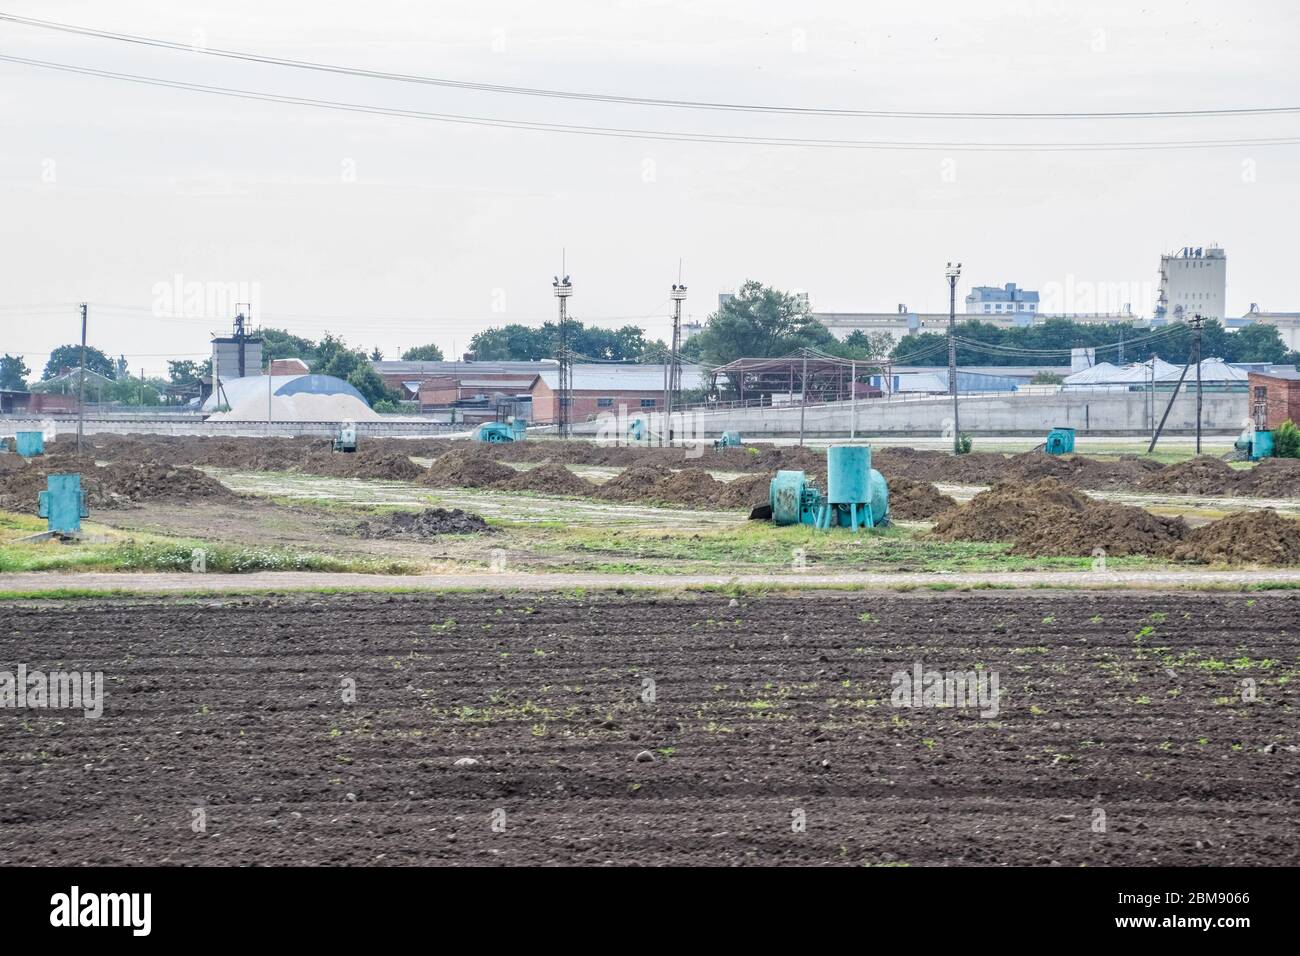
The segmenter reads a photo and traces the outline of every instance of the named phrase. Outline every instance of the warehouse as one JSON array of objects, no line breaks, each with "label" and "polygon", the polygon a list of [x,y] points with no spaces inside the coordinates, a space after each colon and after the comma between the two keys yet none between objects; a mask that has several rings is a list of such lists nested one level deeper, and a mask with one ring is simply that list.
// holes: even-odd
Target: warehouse
[{"label": "warehouse", "polygon": [[[629,412],[656,410],[662,408],[666,377],[664,364],[606,364],[592,363],[572,365],[572,406],[569,420],[579,422],[593,419],[603,412],[617,413],[622,406]],[[534,420],[542,423],[556,420],[559,374],[557,369],[540,372],[530,390]],[[683,364],[681,368],[681,389],[688,392],[705,386],[704,372],[697,366]]]}]

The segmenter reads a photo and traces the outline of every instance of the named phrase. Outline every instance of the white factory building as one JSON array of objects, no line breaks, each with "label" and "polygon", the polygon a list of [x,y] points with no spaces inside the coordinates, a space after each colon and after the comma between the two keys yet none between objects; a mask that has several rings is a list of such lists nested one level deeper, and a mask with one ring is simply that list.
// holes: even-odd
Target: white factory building
[{"label": "white factory building", "polygon": [[1226,252],[1218,246],[1198,247],[1183,247],[1176,253],[1162,256],[1160,262],[1160,284],[1153,323],[1157,324],[1199,314],[1205,318],[1226,319]]}]

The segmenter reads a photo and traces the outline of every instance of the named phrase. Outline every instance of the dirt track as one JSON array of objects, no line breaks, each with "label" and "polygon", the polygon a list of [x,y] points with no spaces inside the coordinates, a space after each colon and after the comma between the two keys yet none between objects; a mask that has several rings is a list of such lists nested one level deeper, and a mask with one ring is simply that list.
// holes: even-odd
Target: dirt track
[{"label": "dirt track", "polygon": [[[987,593],[934,596],[863,594],[729,600],[726,596],[565,598],[553,594],[408,596],[0,605],[0,661],[104,671],[108,690],[102,719],[51,711],[0,711],[0,863],[367,864],[441,863],[1146,864],[1300,864],[1295,720],[1300,599],[1286,595]],[[1002,699],[996,720],[964,710],[890,707],[890,675],[919,661],[937,670],[981,668],[1000,673]],[[1258,701],[1240,701],[1243,678],[1258,681]],[[356,680],[356,703],[341,702],[343,680]],[[199,808],[207,818],[204,833],[190,827]]]}]

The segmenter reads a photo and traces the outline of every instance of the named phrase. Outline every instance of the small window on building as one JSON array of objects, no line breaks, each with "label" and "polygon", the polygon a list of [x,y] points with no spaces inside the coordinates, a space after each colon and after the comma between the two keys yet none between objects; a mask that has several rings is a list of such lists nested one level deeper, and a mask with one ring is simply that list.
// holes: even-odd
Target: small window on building
[{"label": "small window on building", "polygon": [[644,398],[640,400],[640,408],[653,408],[657,406],[657,399],[651,398]]},{"label": "small window on building", "polygon": [[613,407],[614,402],[613,398],[607,397],[597,398],[597,407],[602,408],[606,408]]},{"label": "small window on building", "polygon": [[561,397],[559,400],[561,407],[571,407],[573,399],[570,397]]}]

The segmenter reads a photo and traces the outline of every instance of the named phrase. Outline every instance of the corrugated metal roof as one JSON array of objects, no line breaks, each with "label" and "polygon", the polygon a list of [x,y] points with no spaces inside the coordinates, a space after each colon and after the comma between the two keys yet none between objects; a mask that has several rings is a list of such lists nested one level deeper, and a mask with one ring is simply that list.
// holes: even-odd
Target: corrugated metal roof
[{"label": "corrugated metal roof", "polygon": [[[665,376],[663,364],[587,364],[573,364],[572,371],[573,378],[572,386],[575,391],[663,391]],[[704,371],[698,365],[682,364],[681,386],[684,390],[705,387]],[[540,373],[540,377],[552,389],[558,388],[558,370],[548,370]]]},{"label": "corrugated metal roof", "polygon": [[554,369],[558,366],[554,359],[533,362],[529,361],[376,361],[371,363],[376,372],[382,375],[454,375],[458,377],[466,375],[523,374],[535,374],[547,369]]}]

